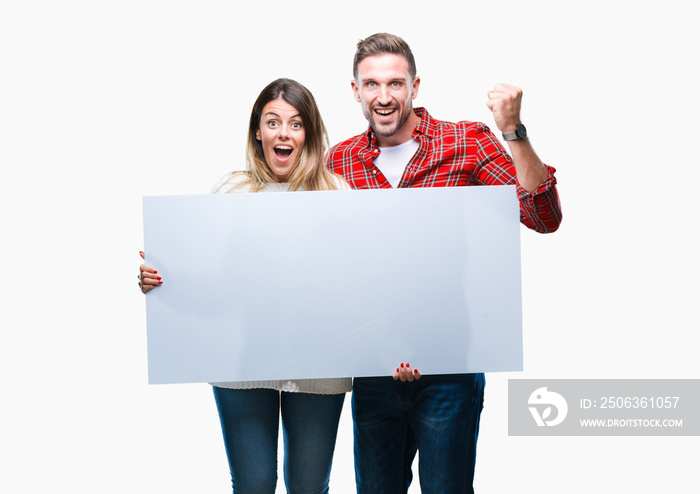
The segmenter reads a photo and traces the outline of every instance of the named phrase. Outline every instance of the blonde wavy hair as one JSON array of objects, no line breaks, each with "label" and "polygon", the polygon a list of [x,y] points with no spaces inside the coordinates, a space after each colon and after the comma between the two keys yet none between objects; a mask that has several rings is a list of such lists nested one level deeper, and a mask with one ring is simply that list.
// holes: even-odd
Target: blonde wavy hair
[{"label": "blonde wavy hair", "polygon": [[312,191],[321,190],[335,190],[342,189],[345,182],[342,178],[325,167],[324,157],[329,145],[327,132],[314,98],[310,91],[300,83],[290,79],[281,78],[272,82],[264,88],[253,105],[249,124],[246,153],[246,171],[233,173],[222,186],[228,183],[236,184],[227,192],[233,192],[240,187],[249,185],[249,192],[257,192],[265,188],[268,184],[276,182],[269,166],[265,160],[262,144],[256,137],[256,132],[259,131],[263,108],[271,101],[280,98],[294,107],[300,115],[305,131],[305,138],[302,151],[294,168],[289,176],[289,191],[304,190]]}]

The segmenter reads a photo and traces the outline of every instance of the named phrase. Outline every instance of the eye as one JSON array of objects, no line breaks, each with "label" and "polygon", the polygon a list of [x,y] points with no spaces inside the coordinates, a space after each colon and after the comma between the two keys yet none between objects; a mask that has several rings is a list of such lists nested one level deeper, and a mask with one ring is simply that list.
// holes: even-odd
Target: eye
[{"label": "eye", "polygon": [[375,87],[377,85],[376,82],[371,81],[367,81],[365,85],[368,87]]},{"label": "eye", "polygon": [[277,126],[277,122],[274,120],[272,120],[267,122],[267,126],[271,128],[275,128]]},{"label": "eye", "polygon": [[397,88],[402,86],[402,82],[398,81],[393,81],[391,84],[391,86]]},{"label": "eye", "polygon": [[293,122],[291,125],[292,128],[296,130],[299,130],[303,128],[303,126],[302,122]]}]

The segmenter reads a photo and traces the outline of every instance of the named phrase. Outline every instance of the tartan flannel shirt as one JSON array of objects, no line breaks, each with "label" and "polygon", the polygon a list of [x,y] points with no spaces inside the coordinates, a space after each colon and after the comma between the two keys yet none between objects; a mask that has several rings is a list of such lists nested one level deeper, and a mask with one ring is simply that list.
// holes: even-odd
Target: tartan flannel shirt
[{"label": "tartan flannel shirt", "polygon": [[[465,121],[454,123],[433,119],[424,108],[414,108],[415,113],[422,119],[411,136],[419,142],[418,150],[406,166],[398,187],[433,187],[487,185],[516,185],[520,206],[520,220],[528,227],[542,233],[555,232],[561,221],[561,212],[556,188],[555,169],[546,165],[549,177],[535,190],[529,193],[517,183],[515,168],[511,158],[498,140],[484,123]],[[333,146],[326,157],[326,163],[329,169],[342,176],[354,189],[391,188],[390,184],[374,164],[372,159],[380,154],[374,134],[370,128],[366,132]]]}]

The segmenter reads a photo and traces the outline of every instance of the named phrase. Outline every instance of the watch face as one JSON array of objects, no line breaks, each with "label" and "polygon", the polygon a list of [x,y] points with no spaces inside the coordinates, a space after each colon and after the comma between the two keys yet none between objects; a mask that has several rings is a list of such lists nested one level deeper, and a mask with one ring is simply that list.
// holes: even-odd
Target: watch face
[{"label": "watch face", "polygon": [[527,134],[526,127],[522,124],[518,124],[516,127],[515,132],[518,138],[522,139],[526,138]]}]

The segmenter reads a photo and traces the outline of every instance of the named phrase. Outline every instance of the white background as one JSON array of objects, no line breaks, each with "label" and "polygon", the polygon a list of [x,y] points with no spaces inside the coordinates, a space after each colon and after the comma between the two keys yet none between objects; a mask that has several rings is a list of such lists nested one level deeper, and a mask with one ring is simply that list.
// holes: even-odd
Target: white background
[{"label": "white background", "polygon": [[[417,101],[439,119],[493,121],[485,105],[487,91],[498,81],[524,88],[523,120],[542,159],[556,168],[565,221],[556,234],[544,236],[522,229],[525,372],[488,375],[475,484],[479,493],[528,492],[696,492],[698,437],[507,437],[507,379],[512,378],[698,378],[698,204],[698,77],[696,51],[700,43],[692,2],[438,2],[314,2],[152,1],[27,1],[0,4],[0,138],[3,284],[0,359],[2,380],[0,492],[229,492],[229,476],[213,398],[207,385],[147,386],[144,300],[135,283],[142,240],[141,196],[145,195],[205,193],[224,172],[243,166],[246,127],[252,103],[262,87],[280,75],[300,80],[316,95],[333,143],[364,130],[366,123],[350,91],[351,61],[357,39],[381,30],[400,34],[413,46],[423,83]],[[335,492],[353,492],[351,419],[347,406],[341,424],[331,484]]]}]

